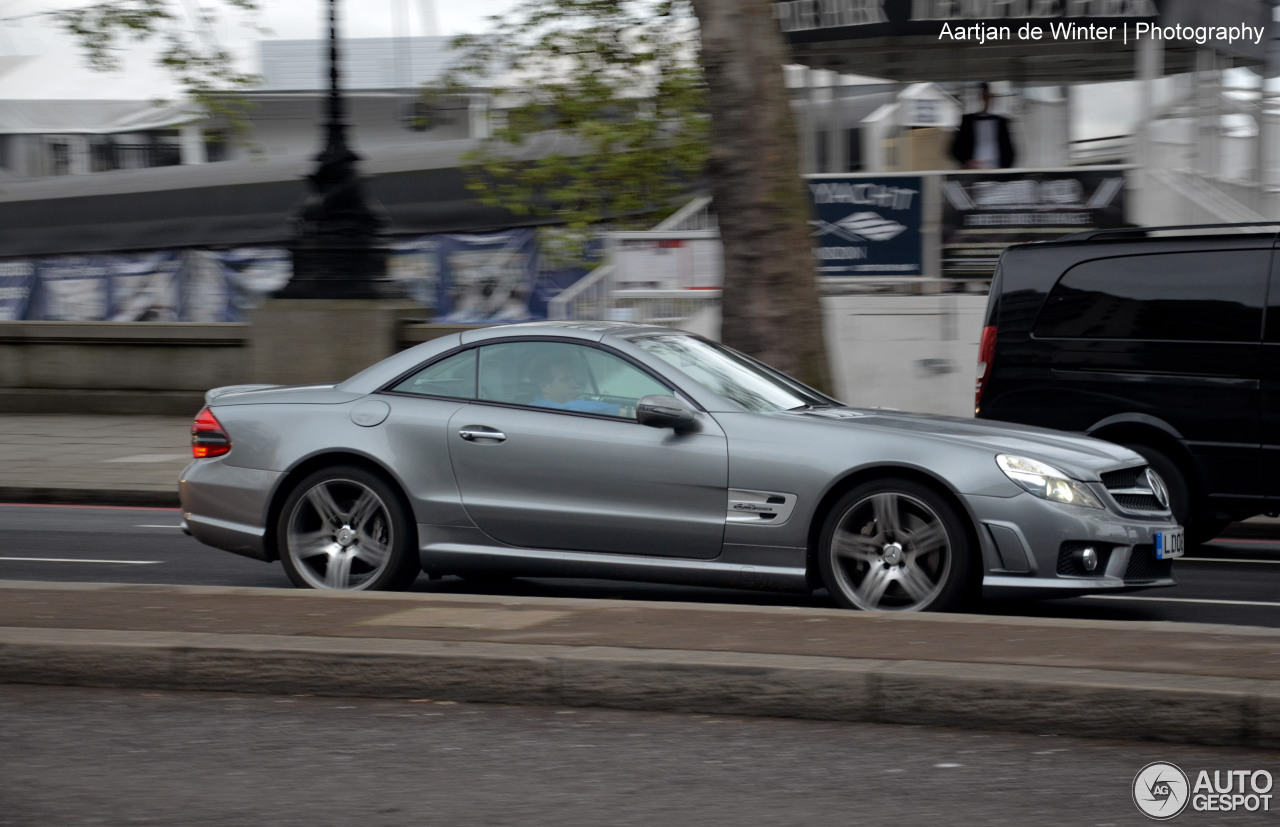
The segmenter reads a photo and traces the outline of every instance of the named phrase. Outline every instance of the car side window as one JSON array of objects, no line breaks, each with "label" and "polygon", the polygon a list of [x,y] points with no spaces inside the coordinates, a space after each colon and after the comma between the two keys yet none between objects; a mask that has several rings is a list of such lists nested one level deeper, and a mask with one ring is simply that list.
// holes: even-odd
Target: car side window
[{"label": "car side window", "polygon": [[624,418],[634,418],[637,399],[649,394],[671,394],[671,390],[628,362],[610,353],[592,347],[570,343],[525,341],[482,346],[479,355],[479,399],[486,401]]},{"label": "car side window", "polygon": [[1223,250],[1118,257],[1082,262],[1063,275],[1045,301],[1033,333],[1038,338],[1069,338],[1192,341],[1253,342],[1260,341],[1270,250]]},{"label": "car side window", "polygon": [[461,399],[474,399],[476,394],[476,349],[470,349],[455,354],[427,366],[392,387],[392,391],[417,395],[434,396]]},{"label": "car side window", "polygon": [[607,352],[592,348],[585,350],[584,354],[589,376],[594,386],[594,392],[605,398],[614,398],[624,401],[632,408],[640,398],[649,395],[670,395],[672,391],[652,377],[625,361]]}]

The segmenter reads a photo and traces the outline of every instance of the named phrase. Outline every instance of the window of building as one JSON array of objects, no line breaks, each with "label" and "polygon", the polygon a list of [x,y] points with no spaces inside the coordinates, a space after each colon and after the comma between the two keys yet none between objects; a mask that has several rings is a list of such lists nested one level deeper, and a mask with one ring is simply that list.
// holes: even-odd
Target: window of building
[{"label": "window of building", "polygon": [[226,130],[220,129],[207,129],[203,132],[205,155],[205,160],[210,163],[220,162],[230,159],[230,139]]},{"label": "window of building", "polygon": [[70,171],[70,146],[66,141],[58,140],[53,140],[46,143],[49,168],[49,174],[55,176],[68,175]]}]

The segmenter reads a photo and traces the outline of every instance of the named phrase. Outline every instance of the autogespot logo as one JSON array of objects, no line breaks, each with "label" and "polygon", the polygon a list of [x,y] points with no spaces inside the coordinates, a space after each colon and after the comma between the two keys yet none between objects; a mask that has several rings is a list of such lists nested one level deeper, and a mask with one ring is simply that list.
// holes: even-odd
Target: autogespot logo
[{"label": "autogespot logo", "polygon": [[1166,820],[1174,818],[1183,812],[1189,801],[1189,778],[1177,765],[1166,762],[1154,762],[1145,766],[1134,778],[1132,792],[1134,803],[1143,814],[1155,820]]},{"label": "autogespot logo", "polygon": [[1274,781],[1270,771],[1263,770],[1199,770],[1193,784],[1188,775],[1177,766],[1168,762],[1155,762],[1144,766],[1133,780],[1132,795],[1135,805],[1147,816],[1156,820],[1169,820],[1179,815],[1189,806],[1195,812],[1266,812],[1270,810]]}]

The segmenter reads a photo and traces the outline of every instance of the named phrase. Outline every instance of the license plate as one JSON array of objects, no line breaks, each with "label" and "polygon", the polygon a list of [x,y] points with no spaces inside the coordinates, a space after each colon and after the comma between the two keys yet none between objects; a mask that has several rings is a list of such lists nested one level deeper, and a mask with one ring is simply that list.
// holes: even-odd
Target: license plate
[{"label": "license plate", "polygon": [[1156,532],[1154,536],[1155,555],[1157,559],[1161,560],[1181,557],[1184,552],[1184,532],[1181,528],[1169,531]]}]

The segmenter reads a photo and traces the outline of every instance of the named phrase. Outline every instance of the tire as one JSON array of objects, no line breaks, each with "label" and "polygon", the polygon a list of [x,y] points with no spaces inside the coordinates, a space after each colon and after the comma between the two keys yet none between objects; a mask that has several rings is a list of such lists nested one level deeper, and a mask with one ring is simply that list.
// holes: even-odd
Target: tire
[{"label": "tire", "polygon": [[397,493],[381,478],[359,467],[336,466],[315,472],[301,481],[286,499],[276,527],[281,561],[289,578],[297,588],[345,590],[400,590],[408,587],[420,571],[412,522]]},{"label": "tire", "polygon": [[1229,524],[1208,515],[1181,465],[1163,451],[1144,443],[1133,443],[1125,446],[1143,456],[1151,467],[1164,483],[1168,493],[1170,509],[1175,520],[1184,527],[1189,542],[1197,544],[1213,539]]},{"label": "tire", "polygon": [[843,608],[885,611],[944,611],[958,609],[976,595],[974,557],[964,522],[950,504],[930,488],[910,480],[886,480],[862,484],[843,496],[829,513],[819,539],[819,564],[822,580],[833,600]]}]

